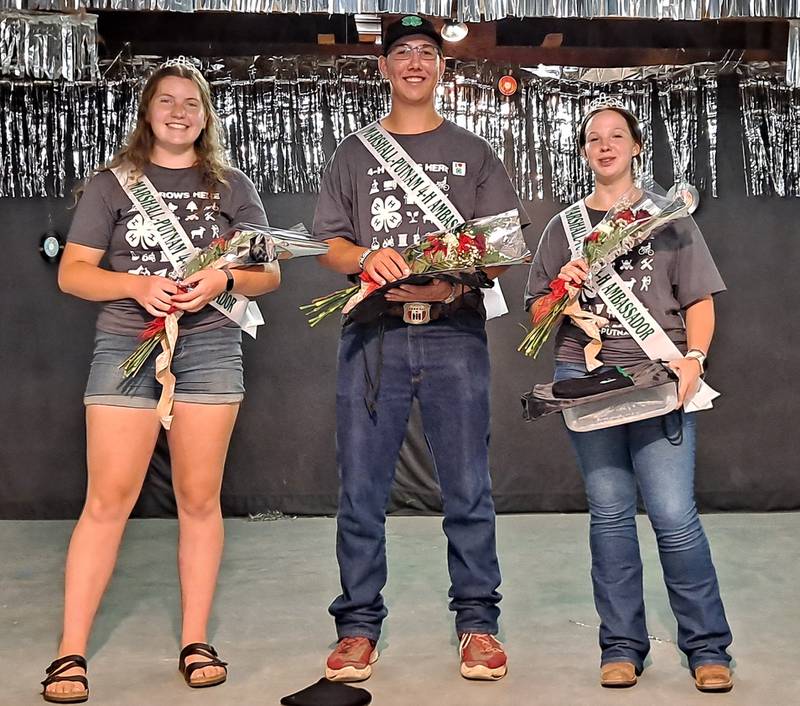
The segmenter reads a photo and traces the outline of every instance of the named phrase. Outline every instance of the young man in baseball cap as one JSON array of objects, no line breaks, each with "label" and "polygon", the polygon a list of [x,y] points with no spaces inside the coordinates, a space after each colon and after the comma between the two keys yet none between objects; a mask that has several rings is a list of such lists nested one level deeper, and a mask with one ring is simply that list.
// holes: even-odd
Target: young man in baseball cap
[{"label": "young man in baseball cap", "polygon": [[[376,646],[387,611],[381,592],[387,577],[385,546],[385,510],[413,399],[419,401],[425,433],[441,488],[450,580],[450,604],[460,642],[460,672],[465,678],[495,680],[506,675],[506,653],[497,638],[501,580],[495,545],[495,520],[488,461],[489,413],[489,364],[482,293],[435,279],[424,285],[404,284],[388,292],[389,311],[372,324],[346,323],[340,338],[337,381],[337,459],[341,485],[337,525],[337,550],[342,592],[331,604],[339,641],[326,663],[326,677],[337,681],[359,681],[369,678],[378,653]],[[400,251],[437,229],[426,209],[433,202],[452,204],[464,220],[518,208],[523,225],[528,221],[502,163],[485,140],[443,118],[435,108],[435,91],[445,69],[441,38],[429,20],[411,14],[387,26],[379,69],[391,85],[392,111],[375,125],[345,137],[325,171],[314,221],[313,236],[330,244],[330,251],[319,259],[325,267],[350,276],[365,272],[378,283],[401,280],[411,273]],[[402,172],[431,187],[424,197],[409,190],[382,160],[389,146],[399,145],[408,157]],[[402,659],[425,660],[426,648]],[[422,317],[408,316],[410,310],[428,312]]]}]

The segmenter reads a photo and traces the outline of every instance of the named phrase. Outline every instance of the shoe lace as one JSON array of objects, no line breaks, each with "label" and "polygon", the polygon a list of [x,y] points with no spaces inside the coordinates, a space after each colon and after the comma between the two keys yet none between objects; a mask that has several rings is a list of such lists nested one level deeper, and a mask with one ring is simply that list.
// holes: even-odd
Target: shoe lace
[{"label": "shoe lace", "polygon": [[503,651],[502,644],[491,634],[465,633],[462,637],[460,646],[462,654],[470,643],[474,643],[478,650],[484,654],[495,654]]},{"label": "shoe lace", "polygon": [[347,654],[358,647],[364,638],[356,636],[343,637],[339,642],[336,651],[342,654]]}]

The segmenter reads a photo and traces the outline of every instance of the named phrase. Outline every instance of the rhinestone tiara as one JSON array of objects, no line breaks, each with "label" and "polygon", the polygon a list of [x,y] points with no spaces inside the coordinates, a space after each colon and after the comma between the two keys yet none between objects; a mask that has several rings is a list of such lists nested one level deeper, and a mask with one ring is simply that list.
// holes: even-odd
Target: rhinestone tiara
[{"label": "rhinestone tiara", "polygon": [[633,115],[632,111],[627,107],[619,97],[601,93],[590,102],[586,114],[587,118],[594,113],[604,109],[616,109],[624,111]]},{"label": "rhinestone tiara", "polygon": [[197,70],[197,67],[191,59],[185,56],[181,55],[175,58],[171,58],[167,60],[160,65],[159,69],[168,68],[174,66],[180,66]]}]

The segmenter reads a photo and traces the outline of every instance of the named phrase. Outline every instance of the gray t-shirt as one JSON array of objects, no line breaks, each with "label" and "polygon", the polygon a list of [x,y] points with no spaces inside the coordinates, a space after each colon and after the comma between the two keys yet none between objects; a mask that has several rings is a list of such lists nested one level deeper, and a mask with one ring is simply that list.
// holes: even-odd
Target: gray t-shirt
[{"label": "gray t-shirt", "polygon": [[[105,251],[109,269],[113,271],[144,275],[168,276],[172,268],[142,216],[137,212],[116,178],[110,171],[102,171],[92,177],[78,203],[68,236],[69,242]],[[266,226],[267,221],[262,204],[253,183],[241,171],[231,168],[227,174],[228,185],[219,184],[218,193],[209,193],[198,167],[171,169],[148,163],[144,172],[182,225],[194,245],[200,248],[209,245],[212,239],[223,234],[235,224],[245,222]],[[138,335],[153,318],[134,299],[122,299],[105,303],[98,317],[97,327],[100,331],[125,335]],[[184,314],[180,321],[179,334],[195,333],[226,325],[231,321],[210,305],[197,312]]]},{"label": "gray t-shirt", "polygon": [[[392,247],[400,249],[419,242],[422,236],[437,229],[420,208],[384,170],[354,133],[342,141],[325,170],[315,213],[313,235],[319,241],[342,236],[365,248]],[[527,225],[529,221],[502,163],[485,140],[445,119],[436,129],[424,133],[411,135],[393,134],[397,142],[439,187],[466,220],[499,213],[515,208],[519,210],[521,225]]]},{"label": "gray t-shirt", "polygon": [[[693,219],[686,217],[671,222],[653,233],[651,237],[614,261],[614,269],[683,353],[686,349],[686,332],[681,312],[700,299],[725,290],[725,285],[715,265],[702,235]],[[525,296],[525,308],[529,308],[533,301],[549,292],[548,283],[557,276],[562,266],[572,259],[560,215],[556,215],[545,228],[532,264]],[[599,359],[609,365],[631,364],[647,360],[647,356],[618,320],[610,316],[600,296],[589,296],[585,288],[579,298],[581,308],[609,318],[609,325],[600,330],[603,344]],[[583,348],[589,341],[588,336],[564,316],[556,334],[555,357],[557,361],[584,362]],[[593,227],[605,216],[605,212],[587,208]]]}]

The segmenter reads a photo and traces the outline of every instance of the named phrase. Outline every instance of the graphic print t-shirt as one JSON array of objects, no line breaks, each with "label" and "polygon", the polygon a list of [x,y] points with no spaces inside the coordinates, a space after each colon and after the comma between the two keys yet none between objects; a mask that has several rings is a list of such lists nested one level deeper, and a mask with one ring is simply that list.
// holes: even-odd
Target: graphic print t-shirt
[{"label": "graphic print t-shirt", "polygon": [[[686,333],[681,311],[703,297],[721,292],[726,288],[700,231],[691,217],[674,220],[656,231],[646,240],[615,261],[612,267],[682,352],[686,352]],[[549,292],[549,282],[557,276],[562,266],[572,258],[560,215],[556,215],[545,228],[531,267],[525,298],[526,310],[537,299]],[[581,308],[609,319],[609,324],[601,330],[603,345],[599,358],[605,364],[622,365],[645,361],[648,357],[619,321],[608,313],[605,302],[585,287],[579,296]],[[583,347],[589,342],[588,336],[564,316],[556,334],[555,358],[559,361],[584,363]],[[601,221],[606,212],[587,208],[592,227]]]},{"label": "graphic print t-shirt", "polygon": [[[151,229],[135,208],[111,171],[101,171],[91,179],[78,203],[68,236],[69,242],[105,251],[109,268],[113,271],[146,276],[153,275],[168,276],[173,268],[161,250]],[[238,169],[231,169],[225,174],[229,184],[218,184],[217,193],[210,193],[204,184],[200,168],[171,169],[148,163],[144,172],[176,217],[195,246],[202,249],[237,223],[268,224],[258,193],[250,180]],[[97,328],[105,332],[126,335],[138,335],[153,318],[134,299],[124,299],[105,303],[98,317]],[[183,314],[179,330],[181,335],[213,329],[231,323],[224,315],[208,304],[200,312]]]},{"label": "graphic print t-shirt", "polygon": [[[355,134],[350,134],[338,147],[324,174],[314,219],[313,234],[319,241],[341,236],[368,248],[391,247],[401,250],[420,241],[422,235],[438,230],[423,211],[384,170]],[[485,140],[445,119],[440,126],[429,132],[411,135],[391,134],[398,143],[450,200],[465,220],[518,208],[521,225],[527,225],[529,221],[502,163]]]}]

